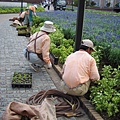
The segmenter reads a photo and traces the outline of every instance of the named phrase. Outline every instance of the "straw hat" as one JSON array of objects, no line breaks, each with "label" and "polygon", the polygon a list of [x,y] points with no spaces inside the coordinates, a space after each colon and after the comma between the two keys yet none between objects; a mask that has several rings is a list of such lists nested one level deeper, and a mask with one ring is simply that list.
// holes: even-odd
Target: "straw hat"
[{"label": "straw hat", "polygon": [[49,21],[45,21],[44,24],[40,29],[40,30],[50,33],[51,32],[55,32],[56,30],[54,26],[53,27],[53,22]]},{"label": "straw hat", "polygon": [[93,42],[91,40],[88,39],[82,40],[81,46],[82,45],[89,47],[94,51],[96,51],[94,48]]}]

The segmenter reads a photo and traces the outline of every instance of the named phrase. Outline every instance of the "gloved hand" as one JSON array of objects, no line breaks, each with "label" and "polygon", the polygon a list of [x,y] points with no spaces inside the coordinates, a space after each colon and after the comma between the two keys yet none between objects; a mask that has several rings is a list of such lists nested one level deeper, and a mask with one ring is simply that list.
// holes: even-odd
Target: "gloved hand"
[{"label": "gloved hand", "polygon": [[47,64],[48,69],[52,68],[52,66],[51,62]]},{"label": "gloved hand", "polygon": [[35,16],[37,16],[35,12],[34,15]]}]

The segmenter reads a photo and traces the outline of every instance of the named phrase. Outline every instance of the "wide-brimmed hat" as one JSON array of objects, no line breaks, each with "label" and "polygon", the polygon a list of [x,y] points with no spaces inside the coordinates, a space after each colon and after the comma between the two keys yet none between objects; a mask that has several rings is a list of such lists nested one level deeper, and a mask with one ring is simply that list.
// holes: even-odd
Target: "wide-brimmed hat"
[{"label": "wide-brimmed hat", "polygon": [[35,5],[34,6],[37,10],[37,5]]},{"label": "wide-brimmed hat", "polygon": [[56,30],[54,26],[53,27],[53,22],[49,21],[45,21],[44,24],[40,29],[41,30],[49,33],[57,31]]},{"label": "wide-brimmed hat", "polygon": [[94,51],[97,51],[94,49],[94,45],[92,41],[88,39],[84,39],[84,41],[83,39],[81,45],[82,45],[86,46],[90,48]]}]

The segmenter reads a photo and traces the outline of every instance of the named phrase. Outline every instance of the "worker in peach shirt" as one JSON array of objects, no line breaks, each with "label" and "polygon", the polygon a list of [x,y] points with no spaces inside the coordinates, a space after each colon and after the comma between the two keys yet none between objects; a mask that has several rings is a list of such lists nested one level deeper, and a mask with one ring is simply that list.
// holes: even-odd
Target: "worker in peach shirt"
[{"label": "worker in peach shirt", "polygon": [[49,34],[56,31],[55,27],[53,26],[53,22],[49,21],[45,21],[43,26],[41,27],[39,32],[37,32],[30,36],[30,42],[28,44],[26,49],[24,49],[24,54],[26,59],[31,63],[33,64],[30,64],[31,68],[35,70],[33,71],[39,72],[39,68],[44,65],[45,62],[50,69],[52,66],[49,55],[50,43],[50,39]]},{"label": "worker in peach shirt", "polygon": [[91,81],[99,80],[100,78],[100,77],[97,66],[96,67],[96,62],[94,58],[90,55],[95,49],[93,47],[93,42],[91,40],[87,39],[86,39],[82,41],[80,48],[80,50],[73,53],[68,56],[66,60],[64,65],[63,66],[63,70],[61,83],[59,83],[58,88],[59,90],[63,91],[63,92],[71,95],[80,96],[84,95],[88,91]]},{"label": "worker in peach shirt", "polygon": [[33,15],[36,16],[37,5],[32,5],[34,6],[30,6],[28,7],[29,11],[28,15],[26,14],[25,16],[24,25],[31,26],[32,26],[33,19]]},{"label": "worker in peach shirt", "polygon": [[29,10],[28,6],[25,10],[25,12],[24,10],[21,14],[20,12],[19,19],[19,21],[22,25],[23,20],[24,22],[25,16],[26,15],[30,14],[29,13],[28,9]]}]

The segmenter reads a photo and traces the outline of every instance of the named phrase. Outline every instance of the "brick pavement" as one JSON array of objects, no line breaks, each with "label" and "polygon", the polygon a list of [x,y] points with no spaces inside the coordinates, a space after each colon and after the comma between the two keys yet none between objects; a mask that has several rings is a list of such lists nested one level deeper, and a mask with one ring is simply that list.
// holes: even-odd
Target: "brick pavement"
[{"label": "brick pavement", "polygon": [[[58,75],[55,73],[54,69],[48,70],[47,70],[45,66],[40,69],[42,70],[38,73],[34,72],[30,67],[28,61],[24,58],[23,51],[23,50],[28,42],[28,38],[27,38],[24,36],[18,36],[17,33],[16,28],[9,25],[12,23],[9,19],[10,18],[17,16],[17,14],[0,14],[0,116],[1,118],[2,114],[6,108],[6,107],[10,102],[15,101],[25,102],[27,98],[28,98],[34,94],[42,90],[53,89],[55,88],[54,84],[52,79],[59,79]],[[32,73],[33,77],[33,81],[32,88],[12,88],[11,85],[12,75],[13,77],[14,72],[23,72]],[[68,118],[71,120],[90,120],[86,114],[83,117],[79,118]],[[67,118],[66,118],[62,117],[64,118],[59,118],[59,120],[67,120]],[[85,112],[81,109],[83,113]]]}]

